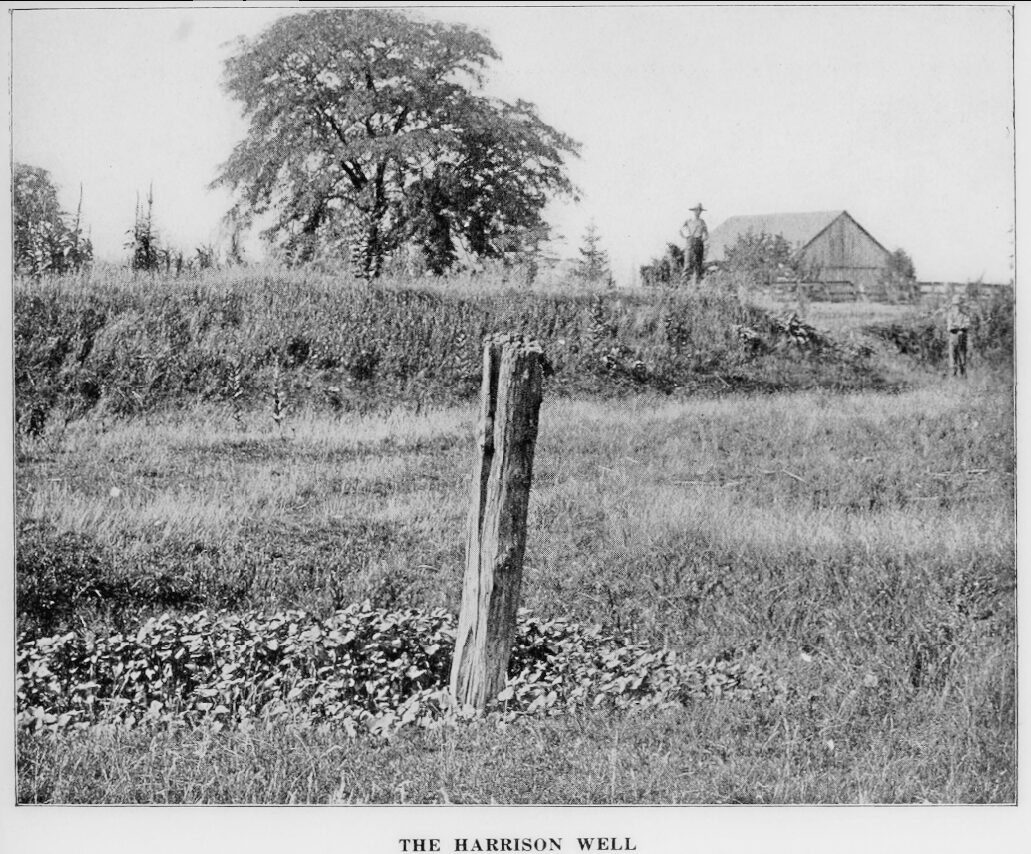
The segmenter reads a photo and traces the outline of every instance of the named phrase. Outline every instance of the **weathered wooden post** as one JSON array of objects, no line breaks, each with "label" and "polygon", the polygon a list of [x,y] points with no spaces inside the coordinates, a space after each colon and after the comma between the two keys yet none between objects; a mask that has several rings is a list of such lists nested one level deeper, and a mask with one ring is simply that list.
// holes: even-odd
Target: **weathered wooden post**
[{"label": "weathered wooden post", "polygon": [[500,334],[485,340],[477,453],[468,523],[463,593],[450,679],[451,699],[459,707],[469,704],[481,710],[502,690],[514,638],[526,537],[526,520],[542,390],[544,357],[541,346],[518,335]]}]

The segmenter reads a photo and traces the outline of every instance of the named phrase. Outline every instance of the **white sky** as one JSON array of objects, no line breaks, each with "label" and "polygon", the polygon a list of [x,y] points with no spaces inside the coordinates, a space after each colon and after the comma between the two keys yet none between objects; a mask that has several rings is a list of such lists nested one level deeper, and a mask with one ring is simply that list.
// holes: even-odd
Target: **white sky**
[{"label": "white sky", "polygon": [[[1009,11],[1002,7],[588,7],[422,8],[421,16],[466,23],[487,33],[500,53],[487,92],[537,103],[544,120],[583,143],[582,157],[569,170],[584,194],[580,203],[551,206],[550,220],[566,241],[555,249],[573,256],[589,221],[595,221],[619,281],[628,283],[636,267],[661,253],[697,201],[705,204],[710,228],[734,214],[846,209],[890,250],[901,246],[912,255],[921,279],[1009,281],[1012,275],[1013,147],[1012,31]],[[238,35],[254,35],[287,9],[285,8],[55,9],[13,12],[13,159],[49,169],[61,188],[64,207],[75,209],[80,181],[85,189],[85,214],[99,256],[122,260],[137,197],[153,180],[156,222],[167,242],[188,249],[216,239],[229,196],[205,189],[246,129],[234,104],[220,91],[221,65]]]}]

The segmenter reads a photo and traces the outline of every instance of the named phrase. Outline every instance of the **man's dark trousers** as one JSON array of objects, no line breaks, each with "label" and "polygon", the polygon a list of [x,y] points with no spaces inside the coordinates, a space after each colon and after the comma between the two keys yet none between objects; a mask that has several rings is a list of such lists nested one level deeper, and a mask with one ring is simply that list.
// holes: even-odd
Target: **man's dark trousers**
[{"label": "man's dark trousers", "polygon": [[696,276],[700,280],[703,276],[704,272],[703,268],[704,260],[704,241],[700,238],[690,238],[688,243],[687,252],[687,273],[688,277]]}]

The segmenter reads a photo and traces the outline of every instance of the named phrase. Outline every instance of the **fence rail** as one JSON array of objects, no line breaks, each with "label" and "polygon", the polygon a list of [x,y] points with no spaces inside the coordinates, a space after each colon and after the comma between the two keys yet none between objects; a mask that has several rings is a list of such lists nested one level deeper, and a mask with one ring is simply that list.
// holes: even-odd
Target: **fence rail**
[{"label": "fence rail", "polygon": [[776,281],[769,287],[768,292],[772,298],[783,301],[794,300],[801,296],[810,301],[827,302],[854,302],[915,303],[923,301],[933,302],[950,299],[955,293],[970,299],[989,300],[999,296],[1013,297],[1013,284],[995,283],[918,282],[911,286],[893,288],[882,284],[872,288],[858,286],[849,280],[821,282]]}]

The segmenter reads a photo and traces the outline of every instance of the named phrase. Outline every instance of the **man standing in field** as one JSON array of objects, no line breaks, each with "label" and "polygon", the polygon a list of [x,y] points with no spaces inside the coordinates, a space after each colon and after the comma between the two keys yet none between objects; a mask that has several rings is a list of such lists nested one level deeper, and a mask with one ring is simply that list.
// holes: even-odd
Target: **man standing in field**
[{"label": "man standing in field", "polygon": [[949,338],[949,360],[952,376],[966,376],[966,370],[968,350],[968,335],[970,324],[970,318],[966,311],[959,293],[952,296],[951,305],[946,317],[946,326]]},{"label": "man standing in field", "polygon": [[686,221],[680,231],[680,235],[686,240],[685,255],[685,267],[686,275],[696,283],[700,281],[704,274],[704,259],[706,246],[708,242],[708,232],[707,225],[701,217],[701,212],[705,210],[700,203],[690,210],[694,213],[694,217]]}]

